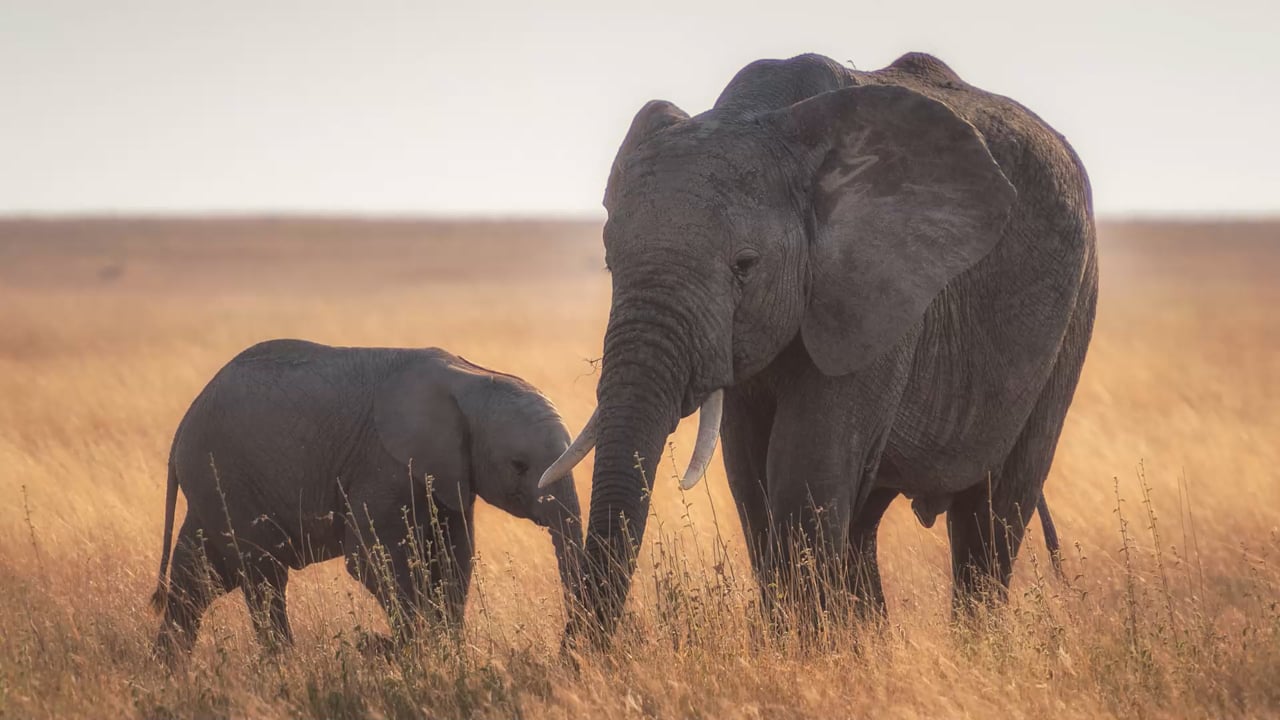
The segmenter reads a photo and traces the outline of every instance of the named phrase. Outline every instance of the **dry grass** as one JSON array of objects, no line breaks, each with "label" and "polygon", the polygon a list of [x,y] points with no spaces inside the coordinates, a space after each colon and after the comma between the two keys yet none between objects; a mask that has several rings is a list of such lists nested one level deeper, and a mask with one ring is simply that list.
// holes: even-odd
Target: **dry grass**
[{"label": "dry grass", "polygon": [[[881,558],[892,618],[886,628],[864,628],[836,618],[819,650],[761,632],[740,532],[718,462],[705,483],[682,497],[673,478],[661,477],[628,619],[614,653],[584,657],[577,672],[557,663],[562,620],[550,543],[536,528],[483,507],[477,515],[480,562],[463,646],[425,642],[394,660],[372,659],[354,649],[363,632],[386,628],[376,606],[334,562],[299,572],[289,591],[297,648],[277,661],[259,653],[239,595],[215,603],[187,671],[170,677],[147,656],[157,622],[147,607],[160,549],[165,457],[175,423],[205,380],[237,350],[263,337],[298,336],[338,344],[439,345],[527,378],[554,397],[575,429],[589,414],[609,291],[595,226],[544,224],[474,225],[268,221],[214,224],[138,223],[0,224],[0,717],[651,717],[1072,717],[1273,716],[1280,713],[1280,394],[1280,225],[1107,225],[1103,231],[1103,294],[1095,341],[1047,490],[1067,551],[1068,585],[1049,578],[1037,524],[1020,560],[1010,607],[967,629],[950,624],[945,530],[920,528],[904,503],[892,507],[881,533]],[[691,427],[673,437],[678,460],[691,447]]]}]

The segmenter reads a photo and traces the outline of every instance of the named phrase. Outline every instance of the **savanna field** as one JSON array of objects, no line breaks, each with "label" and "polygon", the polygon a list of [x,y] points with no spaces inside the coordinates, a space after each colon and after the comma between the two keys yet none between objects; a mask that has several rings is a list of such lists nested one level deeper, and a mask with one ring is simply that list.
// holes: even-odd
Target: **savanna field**
[{"label": "savanna field", "polygon": [[[465,223],[256,220],[206,222],[120,221],[0,222],[0,718],[134,717],[375,718],[519,717],[892,718],[1280,717],[1280,224],[1103,223],[1100,227],[1102,286],[1095,336],[1046,490],[1063,543],[1066,580],[1053,577],[1037,519],[1019,557],[1009,606],[962,627],[952,622],[945,522],[923,529],[901,499],[890,509],[880,533],[880,557],[890,615],[881,626],[828,617],[816,643],[770,632],[755,610],[757,592],[719,459],[700,486],[683,495],[674,476],[694,443],[691,420],[672,437],[672,461],[659,481],[627,617],[611,650],[562,663],[558,651],[564,617],[550,541],[545,532],[483,505],[476,512],[479,559],[461,642],[429,638],[389,658],[360,649],[387,625],[376,603],[335,561],[295,573],[288,594],[297,647],[278,657],[259,650],[239,591],[214,603],[189,664],[172,675],[149,656],[159,620],[148,607],[161,551],[166,457],[176,423],[206,380],[240,349],[265,338],[298,337],[339,345],[440,346],[531,381],[552,397],[575,433],[591,412],[610,290],[597,223]],[[577,475],[584,509],[590,497],[589,459]]]}]

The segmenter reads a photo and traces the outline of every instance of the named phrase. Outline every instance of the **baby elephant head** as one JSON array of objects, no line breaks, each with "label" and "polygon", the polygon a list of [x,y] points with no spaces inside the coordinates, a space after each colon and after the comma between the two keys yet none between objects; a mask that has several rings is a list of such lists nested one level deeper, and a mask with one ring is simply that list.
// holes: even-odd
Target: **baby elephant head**
[{"label": "baby elephant head", "polygon": [[556,408],[545,396],[523,381],[510,376],[492,376],[483,384],[485,399],[480,413],[482,420],[474,421],[471,441],[476,492],[485,501],[515,516],[529,519],[550,530],[566,600],[572,606],[579,594],[583,532],[579,503],[572,471],[567,470],[541,485],[542,474],[568,449],[570,437]]},{"label": "baby elephant head", "polygon": [[398,462],[412,466],[414,476],[422,481],[429,475],[435,501],[457,512],[465,511],[475,496],[516,517],[528,519],[550,530],[566,601],[577,598],[584,530],[573,475],[568,469],[540,487],[539,482],[545,471],[568,449],[570,436],[553,404],[535,388],[517,377],[490,371],[453,356],[444,356],[441,364],[409,367],[380,387],[376,404],[376,420],[383,445]]}]

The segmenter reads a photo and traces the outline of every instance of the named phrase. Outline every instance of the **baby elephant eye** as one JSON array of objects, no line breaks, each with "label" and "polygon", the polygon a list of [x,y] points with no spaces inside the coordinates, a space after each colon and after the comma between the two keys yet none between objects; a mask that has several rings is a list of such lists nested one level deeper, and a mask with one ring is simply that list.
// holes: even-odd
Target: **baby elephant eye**
[{"label": "baby elephant eye", "polygon": [[520,460],[512,461],[512,466],[517,474],[523,476],[528,472],[529,468],[528,464],[525,462]]},{"label": "baby elephant eye", "polygon": [[757,263],[759,259],[759,255],[756,251],[749,249],[743,249],[736,257],[734,261],[733,268],[734,274],[740,278],[745,278]]}]

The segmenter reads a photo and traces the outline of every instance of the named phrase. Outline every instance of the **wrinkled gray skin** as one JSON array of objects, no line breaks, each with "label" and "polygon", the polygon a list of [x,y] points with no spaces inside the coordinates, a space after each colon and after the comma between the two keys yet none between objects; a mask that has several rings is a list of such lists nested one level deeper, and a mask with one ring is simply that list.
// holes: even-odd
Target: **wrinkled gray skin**
[{"label": "wrinkled gray skin", "polygon": [[644,532],[650,485],[667,435],[717,389],[725,389],[722,456],[760,580],[785,584],[796,575],[789,538],[797,538],[850,565],[850,590],[882,612],[884,602],[876,560],[876,528],[891,499],[905,494],[926,524],[946,512],[957,606],[1003,595],[1026,524],[1036,509],[1090,338],[1098,290],[1092,201],[1085,170],[1065,140],[1024,106],[969,85],[933,56],[910,53],[884,69],[862,73],[815,55],[755,62],[738,72],[710,111],[691,118],[670,103],[655,100],[640,110],[617,156],[607,187],[604,244],[614,287],[598,391],[598,431],[588,532],[587,622],[570,623],[569,638],[585,628],[611,632],[628,591],[635,550]]},{"label": "wrinkled gray skin", "polygon": [[[487,370],[440,349],[333,348],[298,340],[271,340],[245,350],[221,370],[195,400],[178,428],[170,456],[164,544],[158,589],[153,601],[165,616],[156,647],[166,658],[192,646],[204,611],[216,596],[242,586],[258,633],[264,643],[292,642],[284,598],[289,569],[343,556],[349,572],[378,597],[398,633],[412,633],[414,611],[455,626],[461,622],[471,571],[473,506],[476,495],[511,514],[550,529],[567,601],[575,594],[582,541],[578,501],[571,474],[538,491],[538,477],[566,447],[569,437],[552,403],[520,378]],[[165,580],[178,487],[187,498],[187,514],[179,532],[168,584]],[[208,556],[208,583],[202,573],[200,556]],[[431,476],[431,503],[425,476]]]}]

